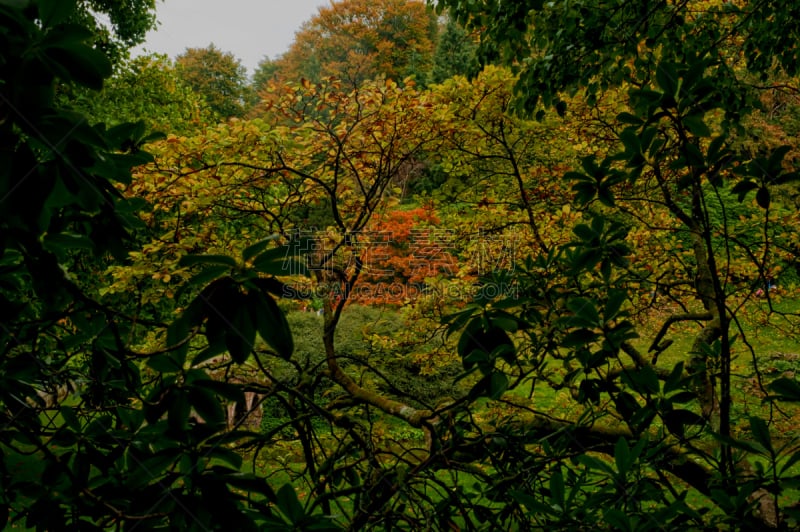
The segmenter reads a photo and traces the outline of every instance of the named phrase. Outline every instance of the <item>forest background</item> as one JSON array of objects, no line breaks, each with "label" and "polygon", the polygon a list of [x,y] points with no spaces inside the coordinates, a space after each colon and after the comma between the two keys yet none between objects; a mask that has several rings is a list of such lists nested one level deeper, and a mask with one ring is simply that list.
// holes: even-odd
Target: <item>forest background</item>
[{"label": "forest background", "polygon": [[591,527],[628,530],[674,528],[791,529],[798,526],[798,311],[798,20],[792,2],[543,2],[348,0],[333,2],[303,26],[285,56],[263,62],[251,80],[233,55],[217,48],[189,49],[174,60],[161,56],[127,57],[155,21],[155,1],[2,0],[0,4],[0,204],[0,522],[32,529],[148,528],[274,530],[495,530]]}]

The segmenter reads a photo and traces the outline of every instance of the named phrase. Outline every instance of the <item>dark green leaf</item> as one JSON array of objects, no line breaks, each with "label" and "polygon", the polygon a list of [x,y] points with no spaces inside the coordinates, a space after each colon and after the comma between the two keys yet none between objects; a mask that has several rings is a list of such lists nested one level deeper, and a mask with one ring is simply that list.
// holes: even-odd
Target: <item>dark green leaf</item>
[{"label": "dark green leaf", "polygon": [[493,367],[493,365],[489,364],[489,354],[485,351],[480,349],[476,349],[461,357],[464,369],[469,370],[477,366],[483,369]]},{"label": "dark green leaf", "polygon": [[243,250],[242,257],[244,261],[248,261],[263,251],[278,239],[280,238],[280,235],[273,235],[269,237],[253,244]]},{"label": "dark green leaf", "polygon": [[567,510],[565,507],[565,489],[564,478],[560,467],[556,467],[551,475],[549,486],[550,487],[551,503],[555,506],[559,508],[562,512]]},{"label": "dark green leaf", "polygon": [[494,316],[490,318],[490,323],[494,326],[498,328],[512,333],[518,331],[518,324],[517,320],[510,316]]},{"label": "dark green leaf", "polygon": [[513,343],[507,333],[502,329],[498,327],[491,327],[487,330],[484,330],[481,325],[481,321],[476,319],[472,321],[462,334],[459,340],[458,348],[458,352],[462,359],[466,359],[471,356],[473,352],[491,353],[502,346],[513,347]]},{"label": "dark green leaf", "polygon": [[683,362],[678,362],[672,370],[667,378],[664,382],[664,393],[668,393],[678,389],[683,379]]},{"label": "dark green leaf", "polygon": [[192,277],[186,284],[184,289],[192,287],[203,286],[213,280],[217,279],[230,272],[230,265],[213,265],[205,268],[200,272]]},{"label": "dark green leaf", "polygon": [[770,193],[768,188],[763,186],[758,189],[756,196],[756,200],[758,204],[761,208],[766,209],[770,206]]},{"label": "dark green leaf", "polygon": [[79,42],[62,41],[44,49],[44,53],[59,76],[66,80],[72,80],[94,90],[101,90],[105,78],[111,75],[111,65],[103,53]]},{"label": "dark green leaf", "polygon": [[782,163],[787,153],[791,152],[792,146],[784,145],[777,148],[771,153],[767,163],[767,170],[772,178],[782,173]]},{"label": "dark green leaf", "polygon": [[265,250],[253,259],[253,268],[260,273],[277,276],[295,275],[299,274],[304,275],[308,272],[302,271],[298,271],[296,262],[288,253],[288,248],[284,247],[280,247]]},{"label": "dark green leaf", "polygon": [[44,236],[43,243],[46,249],[56,252],[64,250],[82,250],[93,251],[95,248],[95,244],[90,238],[85,235],[66,233],[58,233],[54,234],[48,234]]},{"label": "dark green leaf", "polygon": [[786,377],[782,377],[775,380],[766,387],[775,394],[770,396],[770,398],[775,399],[791,401],[796,402],[800,402],[800,383],[795,379]]},{"label": "dark green leaf", "polygon": [[682,437],[685,435],[685,426],[701,426],[705,424],[705,419],[692,411],[681,409],[677,409],[665,413],[663,419],[667,429],[673,433]]},{"label": "dark green leaf", "polygon": [[[252,309],[240,307],[233,312],[235,313],[222,318],[226,321],[227,327],[225,333],[225,344],[234,362],[238,363],[242,363],[248,358],[254,347],[255,341],[256,327],[253,322],[252,317]],[[238,298],[243,303],[249,299]]]},{"label": "dark green leaf", "polygon": [[714,138],[709,145],[707,153],[707,160],[710,165],[717,163],[721,159],[725,152],[725,143],[727,139],[725,136],[721,135]]},{"label": "dark green leaf", "polygon": [[509,493],[511,497],[533,514],[538,515],[545,515],[553,513],[553,508],[550,506],[539,501],[532,496],[524,492],[516,490],[511,490]]},{"label": "dark green leaf", "polygon": [[467,323],[475,312],[481,308],[476,305],[469,305],[464,310],[444,317],[442,322],[449,324],[447,333],[448,337],[456,331],[461,330]]},{"label": "dark green leaf", "polygon": [[38,4],[39,8],[39,15],[44,28],[50,28],[67,21],[71,15],[75,12],[76,4],[76,0],[39,0]]},{"label": "dark green leaf", "polygon": [[489,397],[492,399],[499,399],[507,390],[509,386],[509,381],[507,376],[503,373],[496,371],[490,375],[489,390]]},{"label": "dark green leaf", "polygon": [[275,501],[278,497],[263,477],[249,473],[236,473],[225,476],[225,482],[240,490],[251,493],[258,493],[266,496],[268,500]]},{"label": "dark green leaf", "polygon": [[577,224],[573,230],[574,234],[584,241],[590,241],[600,236],[586,224]]},{"label": "dark green leaf", "polygon": [[684,125],[689,132],[698,137],[709,137],[711,133],[710,129],[704,120],[702,115],[691,115],[683,118]]},{"label": "dark green leaf", "polygon": [[623,303],[627,300],[627,293],[623,290],[611,289],[609,292],[604,311],[604,321],[614,320],[618,316]]},{"label": "dark green leaf", "polygon": [[594,302],[588,299],[580,297],[569,299],[566,304],[567,308],[573,312],[577,317],[581,319],[581,325],[586,326],[596,326],[600,325],[600,317]]},{"label": "dark green leaf", "polygon": [[667,96],[673,97],[677,96],[678,80],[679,76],[675,65],[671,63],[663,62],[656,67],[656,80],[660,88],[665,92]]},{"label": "dark green leaf", "polygon": [[64,420],[66,426],[72,429],[77,432],[80,432],[81,425],[75,413],[75,407],[64,405],[60,405],[59,411],[61,415]]},{"label": "dark green leaf", "polygon": [[615,199],[610,187],[608,186],[602,186],[597,188],[597,198],[600,203],[607,207],[615,207]]},{"label": "dark green leaf", "polygon": [[180,449],[176,448],[169,448],[161,451],[151,456],[144,458],[140,458],[136,460],[137,467],[133,468],[127,482],[130,487],[134,489],[149,484],[158,484],[166,470],[171,467],[180,456]]},{"label": "dark green leaf", "polygon": [[220,381],[209,379],[202,380],[197,380],[193,382],[193,386],[200,388],[206,389],[233,402],[244,402],[245,399],[243,390],[241,385],[229,382]]},{"label": "dark green leaf", "polygon": [[21,10],[29,6],[31,0],[0,0],[0,5],[10,7],[16,9]]},{"label": "dark green leaf", "polygon": [[625,376],[631,385],[633,387],[641,393],[656,394],[660,391],[660,386],[658,376],[652,367],[648,365],[640,367],[638,370],[626,372]]},{"label": "dark green leaf", "polygon": [[207,337],[209,344],[207,348],[199,352],[192,360],[191,365],[195,367],[199,366],[203,363],[216,357],[226,352],[227,348],[225,344],[224,335],[212,338]]},{"label": "dark green leaf", "polygon": [[636,412],[640,409],[640,406],[632,394],[626,392],[622,392],[615,395],[614,398],[617,410],[624,420],[630,421],[634,416]]},{"label": "dark green leaf", "polygon": [[625,438],[619,438],[615,446],[614,457],[618,472],[623,476],[627,474],[631,467],[632,463],[630,448]]},{"label": "dark green leaf", "polygon": [[191,331],[189,321],[185,313],[172,322],[167,329],[167,344],[168,348],[173,348],[177,350],[177,357],[172,361],[177,365],[182,366],[183,361],[188,351],[188,338]]},{"label": "dark green leaf", "polygon": [[[794,465],[800,462],[800,453],[796,449],[785,461],[781,463],[779,470],[779,474],[782,475],[791,470]],[[795,489],[800,486],[795,485]]]},{"label": "dark green leaf", "polygon": [[613,530],[618,530],[625,531],[634,530],[633,526],[632,526],[630,517],[620,510],[615,508],[607,508],[603,510],[603,518],[606,523],[611,526]]},{"label": "dark green leaf", "polygon": [[699,148],[694,143],[690,142],[685,145],[685,151],[686,163],[693,167],[704,168],[705,166],[705,160],[703,155]]},{"label": "dark green leaf", "polygon": [[187,430],[188,426],[191,407],[188,396],[185,390],[177,389],[171,393],[171,402],[168,409],[168,415],[167,419],[169,425],[172,430],[181,433]]},{"label": "dark green leaf", "polygon": [[235,268],[237,264],[236,260],[229,256],[208,254],[209,255],[188,255],[181,258],[179,263],[180,265],[189,267],[197,265],[215,265],[226,266],[230,268]]},{"label": "dark green leaf", "polygon": [[597,470],[613,476],[614,472],[613,469],[605,462],[593,456],[586,454],[580,454],[576,459],[578,462],[591,469]]},{"label": "dark green leaf", "polygon": [[771,180],[771,184],[776,185],[782,185],[795,182],[800,181],[800,172],[784,172]]},{"label": "dark green leaf", "polygon": [[184,368],[180,361],[180,357],[173,352],[169,353],[163,353],[150,357],[147,361],[147,366],[156,371],[162,373],[174,373],[179,372]]},{"label": "dark green leaf", "polygon": [[738,199],[741,203],[749,192],[759,187],[755,182],[747,180],[742,180],[735,184],[732,190],[733,193],[738,195]]},{"label": "dark green leaf", "polygon": [[[668,398],[672,403],[679,404],[684,404],[696,399],[697,395],[694,393],[689,391],[685,391],[674,394]],[[665,392],[666,390],[666,384],[665,386]]]},{"label": "dark green leaf", "polygon": [[637,89],[629,92],[633,105],[647,111],[655,105],[659,103],[663,95],[661,92],[648,89]]},{"label": "dark green leaf", "polygon": [[598,334],[589,329],[582,328],[573,331],[566,335],[560,344],[566,348],[572,348],[581,347],[594,341],[598,338]]},{"label": "dark green leaf", "polygon": [[629,126],[620,133],[619,138],[625,148],[625,154],[628,158],[641,153],[642,147],[637,129]]},{"label": "dark green leaf", "polygon": [[204,387],[191,385],[186,387],[188,388],[188,397],[190,405],[200,417],[208,426],[222,428],[225,423],[226,415],[222,405],[217,397],[211,391]]},{"label": "dark green leaf", "polygon": [[713,438],[734,448],[743,450],[749,453],[756,454],[767,454],[766,450],[753,442],[735,439],[730,437],[725,437],[713,431],[711,435]]},{"label": "dark green leaf", "polygon": [[485,397],[489,395],[489,387],[490,375],[486,374],[470,389],[467,396],[469,400],[475,400],[481,397]]},{"label": "dark green leaf", "polygon": [[770,455],[774,455],[774,450],[772,446],[771,437],[768,426],[764,420],[754,416],[750,416],[749,421],[751,432],[755,441],[761,445]]},{"label": "dark green leaf", "polygon": [[294,343],[291,330],[284,314],[280,309],[274,299],[267,293],[259,293],[252,290],[248,295],[247,301],[248,309],[251,314],[251,318],[255,323],[259,334],[265,342],[269,345],[282,357],[288,360],[294,351]]},{"label": "dark green leaf", "polygon": [[630,113],[626,112],[623,112],[617,115],[617,120],[621,122],[621,123],[630,124],[637,126],[643,124],[643,120],[640,118]]},{"label": "dark green leaf", "polygon": [[279,510],[286,516],[290,523],[297,524],[302,520],[305,515],[304,510],[296,494],[294,487],[291,484],[287,483],[280,487],[277,493],[277,499],[276,504]]}]

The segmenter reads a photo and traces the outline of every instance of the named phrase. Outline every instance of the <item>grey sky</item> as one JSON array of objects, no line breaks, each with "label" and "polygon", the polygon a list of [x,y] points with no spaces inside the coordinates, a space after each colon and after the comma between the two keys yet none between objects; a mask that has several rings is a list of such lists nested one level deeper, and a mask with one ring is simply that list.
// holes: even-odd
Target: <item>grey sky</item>
[{"label": "grey sky", "polygon": [[156,31],[149,33],[146,43],[133,51],[136,55],[143,50],[167,54],[171,59],[188,48],[205,47],[212,43],[221,50],[233,53],[251,73],[264,56],[274,58],[287,50],[301,24],[316,14],[320,6],[329,5],[329,0],[161,0],[157,4],[157,16],[161,25]]}]

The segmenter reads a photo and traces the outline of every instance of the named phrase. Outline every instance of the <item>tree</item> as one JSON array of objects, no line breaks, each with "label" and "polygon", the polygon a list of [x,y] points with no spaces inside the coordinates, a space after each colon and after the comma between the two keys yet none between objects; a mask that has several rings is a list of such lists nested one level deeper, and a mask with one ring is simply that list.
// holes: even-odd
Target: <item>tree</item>
[{"label": "tree", "polygon": [[276,61],[266,57],[260,61],[253,76],[252,85],[255,91],[259,91],[267,87],[269,82],[275,80],[279,67]]},{"label": "tree", "polygon": [[[486,215],[473,215],[470,220],[478,226],[469,228],[474,233],[480,231],[490,235],[516,237],[523,246],[518,252],[547,253],[556,242],[564,242],[564,236],[556,228],[563,220],[564,214],[558,206],[570,203],[571,198],[566,189],[550,177],[571,166],[578,158],[572,143],[563,138],[568,130],[553,113],[537,121],[513,114],[514,93],[514,77],[510,70],[488,66],[471,81],[460,76],[447,80],[433,91],[440,102],[448,107],[447,133],[443,136],[447,147],[435,155],[448,180],[430,195],[440,201],[443,213],[468,206]],[[468,227],[470,223],[463,223],[460,227]]]},{"label": "tree", "polygon": [[426,74],[430,69],[436,33],[436,20],[421,1],[391,0],[372,1],[362,0],[342,0],[320,8],[318,13],[298,31],[290,48],[277,62],[281,78],[296,82],[303,78],[316,82],[328,77],[336,77],[356,87],[361,81],[381,76],[398,81],[410,76]]},{"label": "tree", "polygon": [[[3,167],[0,182],[2,209],[0,224],[1,295],[3,310],[0,343],[3,385],[2,404],[3,431],[0,440],[4,488],[0,506],[4,524],[10,513],[16,518],[28,517],[27,527],[60,528],[73,520],[64,514],[88,481],[77,469],[84,469],[58,446],[85,436],[85,449],[106,447],[81,429],[102,416],[75,417],[72,409],[63,411],[70,423],[59,431],[46,424],[43,415],[47,395],[78,376],[74,361],[83,355],[93,361],[92,383],[105,382],[104,387],[90,385],[92,403],[101,409],[112,403],[120,382],[135,377],[119,359],[117,336],[125,327],[98,308],[86,289],[89,280],[71,268],[76,251],[125,254],[122,245],[129,237],[131,217],[126,215],[113,182],[129,180],[131,166],[148,160],[138,149],[143,140],[143,129],[129,123],[112,129],[88,124],[84,118],[58,106],[55,97],[56,81],[99,89],[112,67],[104,55],[89,44],[93,34],[70,23],[76,14],[61,3],[43,1],[23,8],[0,5],[4,61],[0,71],[4,120],[1,126]],[[25,474],[13,469],[15,460],[22,460]],[[45,474],[47,482],[30,481]],[[26,484],[35,487],[24,494]],[[110,326],[98,325],[107,319]]]},{"label": "tree", "polygon": [[431,73],[431,80],[435,83],[440,83],[456,75],[466,76],[475,73],[478,67],[476,57],[477,46],[474,39],[455,21],[447,16],[444,27],[439,33],[438,40],[433,59],[433,67]]},{"label": "tree", "polygon": [[[576,502],[582,491],[588,500],[606,500],[584,486],[588,475],[606,470],[619,488],[637,460],[660,478],[644,476],[674,491],[675,487],[663,474],[666,470],[699,491],[711,494],[711,502],[735,511],[737,520],[752,519],[777,526],[781,518],[777,498],[765,495],[765,480],[751,473],[736,452],[764,453],[733,437],[731,385],[734,335],[747,340],[740,309],[763,283],[776,258],[772,248],[784,246],[768,236],[776,221],[776,198],[797,175],[784,159],[790,148],[762,146],[758,155],[735,149],[750,111],[759,107],[758,91],[776,89],[775,80],[797,75],[795,56],[784,48],[798,35],[796,24],[779,31],[768,23],[776,5],[713,3],[649,6],[621,3],[610,5],[441,1],[460,21],[482,32],[481,57],[514,65],[520,76],[516,86],[520,112],[544,116],[540,103],[566,113],[569,94],[579,91],[618,144],[608,155],[586,156],[578,170],[566,173],[586,221],[574,227],[574,240],[554,254],[531,257],[526,271],[517,277],[526,295],[510,318],[505,310],[470,311],[454,318],[461,335],[463,361],[486,376],[485,392],[498,397],[509,382],[533,374],[546,381],[536,367],[551,356],[570,370],[553,385],[573,389],[588,425],[571,421],[572,429],[545,419],[523,424],[532,444],[553,430],[571,432],[577,440],[564,443],[563,452],[583,453],[591,441],[616,460],[616,470],[592,459],[582,459],[578,468],[552,457],[559,485],[565,467],[574,480],[567,491]],[[636,334],[629,315],[637,288],[666,294],[683,307],[667,318],[649,347],[649,359],[629,342]],[[687,252],[671,255],[685,267],[666,276],[632,263],[631,234],[636,227],[647,227],[650,234],[685,235]],[[652,516],[642,512],[641,502],[654,497],[665,509],[673,503],[648,489],[590,517],[630,526],[634,519],[691,519],[688,510]],[[681,363],[668,369],[657,366],[658,355],[672,344],[667,338],[675,322],[701,323]],[[730,192],[742,201],[755,191],[763,238],[740,239]],[[542,491],[533,483],[528,491],[505,492],[507,497],[533,510],[554,493]],[[775,456],[765,421],[755,417],[749,419],[749,439],[761,442]],[[712,451],[678,449],[703,434],[713,434],[720,446]],[[542,519],[539,523],[583,522],[588,516],[568,509]],[[690,390],[700,405],[697,411],[676,405],[684,402],[668,394],[677,389]],[[679,464],[694,453],[711,467],[687,475]],[[604,114],[604,99],[614,90],[623,96],[624,109]],[[598,405],[621,423],[619,432],[597,425]],[[521,368],[519,374],[498,368],[492,354],[500,351]],[[737,284],[735,272],[743,260],[757,282]],[[560,287],[542,280],[541,271],[556,278],[561,271],[570,279]],[[508,334],[525,329],[526,340],[514,348]],[[759,505],[760,518],[748,514],[753,505]],[[775,383],[797,390],[797,381]],[[523,438],[522,433],[509,430],[506,438]],[[651,439],[656,425],[661,438]],[[645,457],[661,453],[657,462]]]},{"label": "tree", "polygon": [[[484,27],[483,47],[513,62],[519,77],[491,67],[470,83],[458,76],[429,91],[387,80],[360,82],[357,88],[333,79],[268,84],[257,119],[228,121],[160,139],[146,136],[145,124],[96,125],[55,97],[58,82],[100,89],[112,65],[73,20],[71,5],[42,0],[24,8],[0,4],[0,158],[0,512],[30,528],[320,529],[491,529],[794,526],[798,512],[779,497],[796,482],[797,443],[771,427],[800,395],[797,378],[764,379],[754,367],[754,393],[764,394],[766,415],[754,415],[731,400],[736,374],[758,359],[744,324],[752,307],[777,313],[777,296],[761,285],[776,267],[795,262],[797,213],[781,195],[794,192],[791,148],[760,143],[736,125],[783,129],[770,119],[745,113],[793,88],[795,64],[776,72],[795,50],[770,47],[771,13],[712,4],[652,6],[643,19],[637,5],[540,4],[449,1]],[[484,275],[476,275],[470,248],[455,241],[455,283],[475,289],[471,301],[443,299],[430,314],[448,313],[443,324],[398,321],[431,301],[427,293],[396,314],[349,305],[381,259],[399,264],[399,279],[437,289],[445,281],[416,272],[405,249],[415,227],[425,230],[473,211],[465,226],[503,231],[507,223],[524,229],[527,259],[497,263]],[[270,408],[263,430],[225,421],[230,403]],[[443,188],[428,187],[425,208],[413,205],[402,187],[436,165]],[[527,99],[526,87],[548,85],[525,68],[553,71],[558,82],[543,98],[571,122]],[[404,337],[380,335],[380,320],[427,335],[419,344],[430,353],[412,353]],[[281,455],[272,465],[290,480],[279,487],[259,463],[272,452]],[[438,275],[445,266],[436,240],[420,252]],[[657,302],[660,322],[649,337],[637,317]],[[286,307],[321,302],[322,316],[304,313],[287,320]],[[416,379],[393,372],[418,354]],[[797,331],[797,315],[783,313],[785,331]],[[346,335],[364,338],[365,350],[351,350]],[[398,242],[370,239],[395,228]],[[453,379],[428,394],[418,385]],[[346,314],[368,317],[343,328]],[[555,411],[547,401],[570,404]],[[760,57],[781,50],[785,57]]]},{"label": "tree", "polygon": [[[103,53],[111,62],[114,69],[124,69],[123,64],[128,60],[130,48],[145,41],[145,33],[156,26],[155,9],[155,0],[135,0],[123,2],[111,2],[104,0],[79,0],[81,1],[63,3],[61,7],[48,6],[48,1],[42,5],[43,17],[61,19],[65,16],[69,17],[69,22],[81,27],[83,31],[90,33],[95,48]],[[61,105],[76,105],[83,110],[95,104],[93,89],[88,89],[80,84],[69,83],[63,78],[56,88]]]},{"label": "tree", "polygon": [[[388,82],[366,82],[357,90],[346,89],[336,81],[319,84],[273,85],[260,119],[224,123],[192,137],[170,137],[153,147],[157,161],[140,169],[128,193],[151,200],[154,213],[145,218],[154,236],[127,266],[115,267],[113,292],[146,294],[140,308],[151,310],[168,290],[181,311],[177,326],[170,329],[168,345],[181,345],[180,354],[165,353],[154,367],[161,371],[152,399],[168,409],[170,383],[184,381],[185,365],[167,362],[177,356],[196,369],[210,362],[222,372],[244,380],[244,386],[272,403],[307,459],[308,475],[302,478],[319,494],[299,513],[281,503],[289,519],[327,523],[341,493],[379,489],[379,456],[392,448],[361,435],[361,425],[370,426],[373,416],[394,416],[420,426],[419,399],[396,391],[399,384],[385,379],[373,360],[342,351],[337,327],[369,266],[370,219],[397,201],[391,185],[420,151],[438,142],[437,122],[431,119],[434,107],[412,87]],[[317,332],[323,351],[294,358],[288,332],[279,343],[266,345],[255,340],[255,332],[276,309],[268,298],[252,308],[259,285],[273,294],[308,301],[313,295],[323,301],[323,317]],[[278,429],[260,435],[230,436],[230,445],[254,446],[258,456],[288,437]],[[287,249],[280,242],[304,251],[301,263],[286,262]],[[247,362],[253,373],[232,368],[229,361]],[[275,272],[281,279],[269,285],[263,274]],[[346,486],[334,480],[351,470]],[[312,274],[311,279],[296,279],[306,269]],[[368,519],[372,512],[365,509],[358,519]],[[233,250],[240,258],[222,257]],[[325,397],[341,397],[329,405]]]},{"label": "tree", "polygon": [[212,111],[223,119],[242,116],[246,110],[247,98],[247,79],[246,70],[239,60],[230,53],[219,50],[212,43],[206,48],[189,48],[176,58],[176,70],[181,79],[198,94],[202,96]]},{"label": "tree", "polygon": [[[26,528],[54,529],[168,525],[183,529],[229,526],[255,528],[253,521],[240,513],[233,485],[255,492],[275,494],[264,482],[239,472],[236,461],[218,438],[225,431],[219,393],[239,399],[241,389],[213,385],[207,371],[196,367],[179,382],[153,378],[153,373],[174,367],[174,345],[158,353],[139,352],[132,346],[148,336],[141,329],[164,330],[165,324],[142,317],[142,310],[126,304],[107,304],[100,300],[96,264],[114,258],[124,261],[142,224],[135,215],[143,202],[123,198],[116,186],[131,183],[131,169],[152,160],[141,147],[150,140],[143,123],[93,124],[56,98],[56,87],[64,83],[98,91],[112,70],[110,60],[92,44],[93,33],[75,22],[74,4],[43,0],[24,6],[0,4],[0,39],[4,56],[0,70],[0,128],[2,167],[0,171],[0,387],[0,483],[0,521],[23,522]],[[259,291],[249,298],[269,307],[269,296]],[[269,521],[271,511],[262,504],[263,520]],[[277,333],[285,347],[285,329],[276,328]],[[172,328],[168,342],[181,335]],[[201,413],[205,424],[195,422]]]},{"label": "tree", "polygon": [[123,62],[116,67],[114,75],[105,82],[102,92],[87,94],[74,103],[78,107],[83,109],[92,120],[112,124],[142,120],[150,130],[165,132],[184,133],[189,129],[198,127],[211,119],[210,112],[204,100],[187,85],[177,74],[175,68],[165,56],[147,55]]},{"label": "tree", "polygon": [[[94,34],[94,44],[111,59],[114,64],[126,58],[130,48],[144,42],[146,33],[156,26],[156,0],[134,0],[123,2],[114,2],[106,0],[80,0],[76,2],[70,2],[68,8],[58,8],[62,12],[70,12],[71,20],[85,27]],[[105,15],[101,19],[98,14]]]},{"label": "tree", "polygon": [[365,266],[359,290],[353,296],[354,301],[367,304],[390,303],[398,305],[415,300],[417,295],[427,289],[427,278],[453,274],[455,270],[455,258],[448,246],[449,234],[437,227],[439,221],[430,205],[411,209],[399,209],[384,213],[370,224],[365,236],[369,239],[362,260]]}]

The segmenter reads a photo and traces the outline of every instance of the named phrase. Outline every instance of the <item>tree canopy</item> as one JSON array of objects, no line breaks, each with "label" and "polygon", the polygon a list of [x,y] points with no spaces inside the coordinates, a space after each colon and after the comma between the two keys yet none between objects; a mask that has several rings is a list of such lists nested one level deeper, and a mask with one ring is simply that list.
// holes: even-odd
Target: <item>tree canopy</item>
[{"label": "tree canopy", "polygon": [[181,79],[199,95],[203,98],[211,110],[223,119],[244,115],[248,101],[246,68],[229,52],[221,51],[212,44],[205,48],[189,48],[175,59],[177,73]]},{"label": "tree canopy", "polygon": [[[77,1],[61,2],[59,7],[53,5],[45,9],[52,9],[51,16],[60,13],[69,13],[72,21],[83,25],[94,33],[94,43],[106,53],[114,63],[127,57],[127,51],[132,47],[144,42],[146,33],[156,26],[156,0],[130,0],[123,2],[117,2],[106,0],[79,0]],[[47,6],[48,1],[42,5]]]},{"label": "tree canopy", "polygon": [[[800,383],[800,263],[796,133],[800,96],[796,68],[796,23],[774,28],[778,2],[565,3],[441,0],[452,20],[433,55],[432,17],[420,2],[340,2],[323,9],[297,36],[309,55],[263,63],[258,101],[246,117],[241,65],[216,47],[187,51],[174,66],[156,56],[120,63],[98,43],[82,4],[37,0],[0,4],[0,456],[0,522],[37,529],[435,530],[642,529],[792,529],[798,526]],[[471,35],[477,35],[479,67],[469,64]],[[400,77],[433,71],[436,85]],[[288,60],[311,71],[286,76]]]},{"label": "tree canopy", "polygon": [[288,80],[298,82],[302,77],[315,83],[326,77],[334,77],[355,85],[364,80],[382,76],[399,81],[409,76],[424,74],[429,71],[436,38],[436,20],[422,1],[390,0],[371,1],[363,0],[341,0],[324,7],[298,31],[290,48],[277,62],[281,76]]},{"label": "tree canopy", "polygon": [[91,120],[112,125],[127,122],[144,121],[147,128],[153,131],[169,131],[180,133],[211,121],[212,115],[208,105],[200,94],[195,93],[178,74],[176,68],[165,56],[155,55],[144,55],[123,62],[117,65],[112,76],[104,84],[103,90],[99,93],[83,93],[74,104],[85,111]]},{"label": "tree canopy", "polygon": [[444,25],[440,30],[433,58],[433,67],[431,73],[431,81],[439,83],[456,75],[466,76],[474,74],[478,68],[476,57],[477,46],[474,39],[452,18],[448,17]]}]

